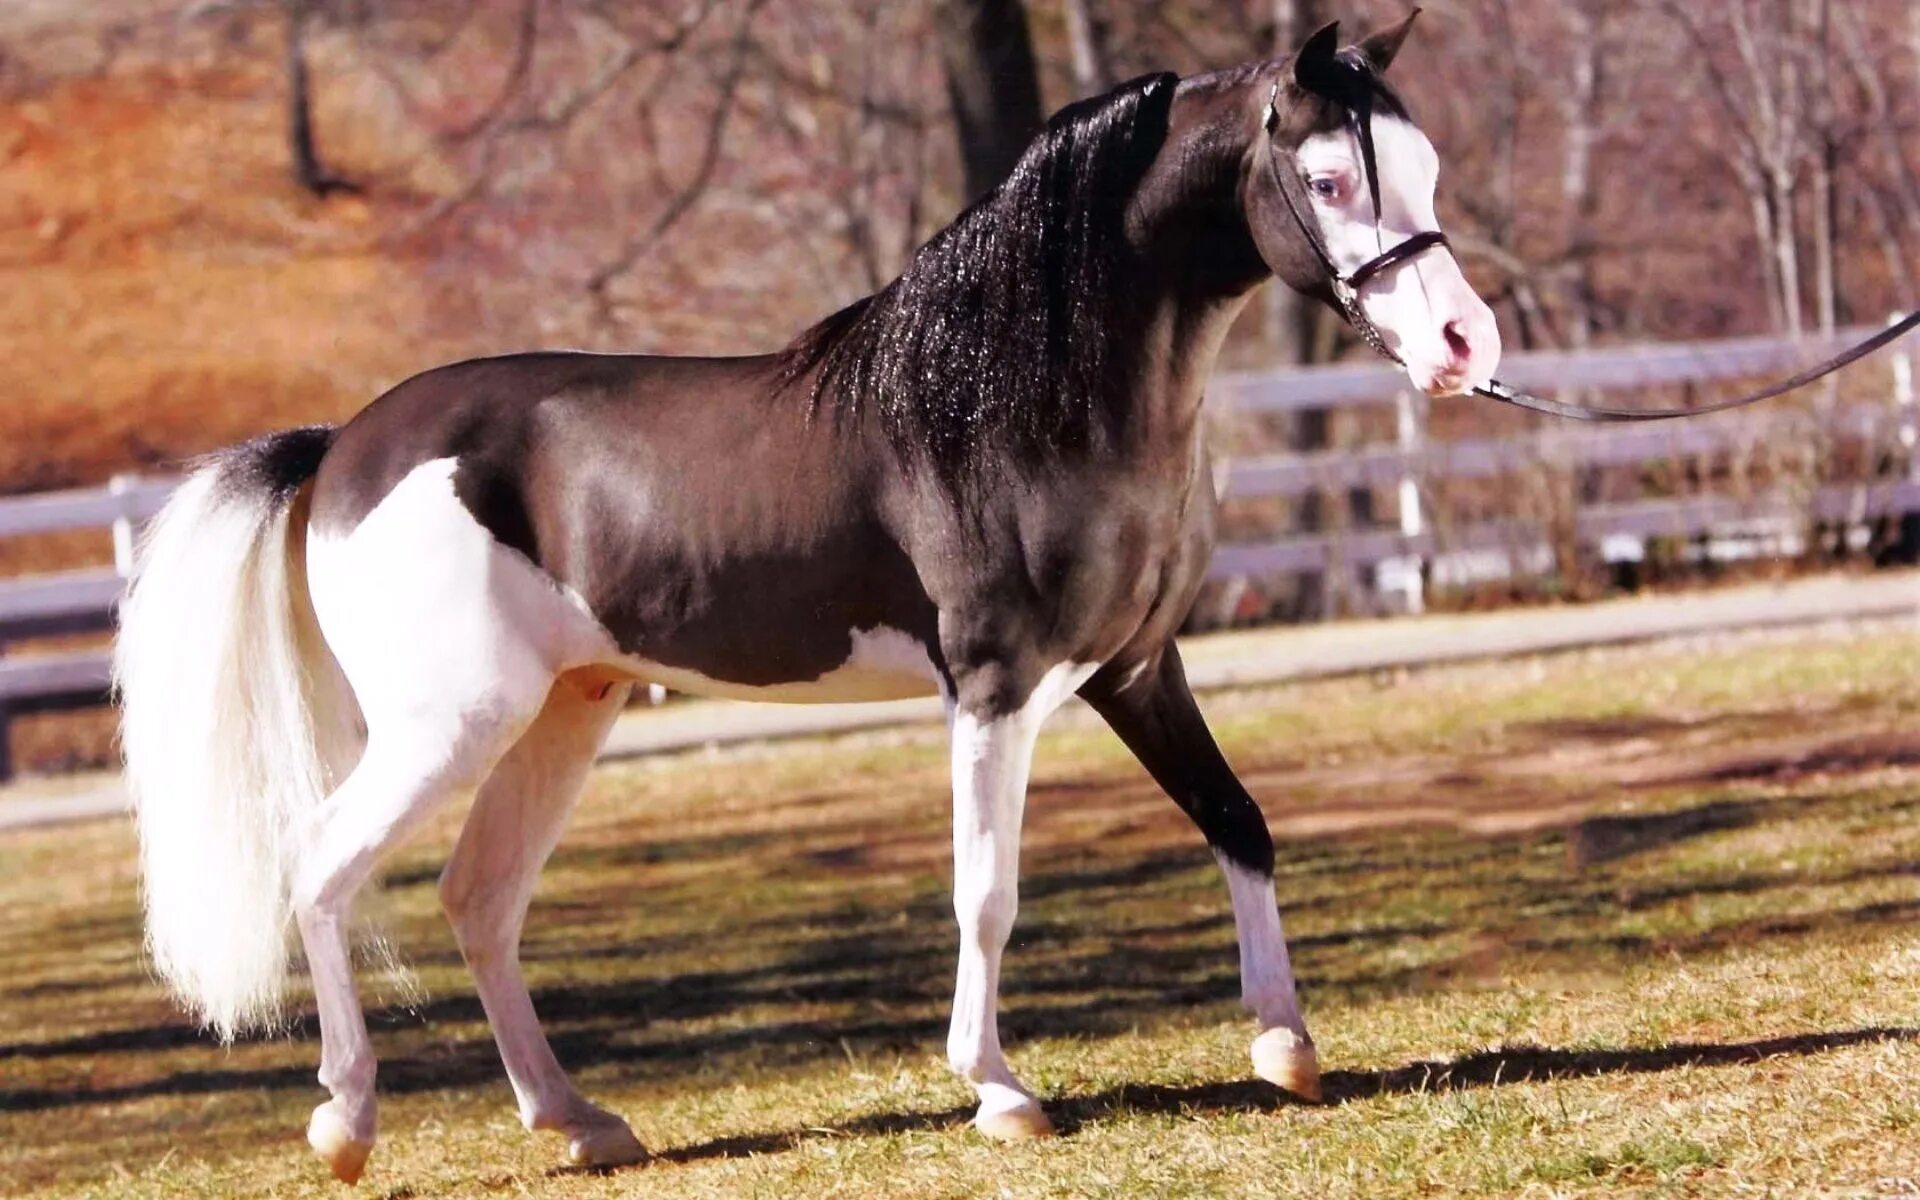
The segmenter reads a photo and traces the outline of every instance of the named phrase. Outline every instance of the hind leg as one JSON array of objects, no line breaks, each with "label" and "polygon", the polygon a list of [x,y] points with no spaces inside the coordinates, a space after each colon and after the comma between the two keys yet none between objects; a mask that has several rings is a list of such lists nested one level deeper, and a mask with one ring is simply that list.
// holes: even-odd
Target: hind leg
[{"label": "hind leg", "polygon": [[322,1029],[321,1081],[333,1096],[314,1113],[308,1139],[341,1180],[357,1179],[373,1143],[375,1065],[351,972],[347,932],[351,902],[381,858],[444,800],[480,783],[540,713],[555,679],[569,663],[591,660],[604,635],[527,560],[495,542],[458,501],[452,483],[455,462],[448,458],[419,465],[349,532],[312,528],[308,539],[309,585],[319,626],[366,720],[367,746],[361,761],[321,809],[304,838],[292,894],[315,988]]},{"label": "hind leg", "polygon": [[293,903],[315,991],[323,1041],[319,1079],[332,1098],[314,1111],[308,1130],[309,1143],[342,1181],[353,1182],[362,1172],[375,1138],[374,1059],[352,974],[348,929],[353,899],[369,879],[383,853],[397,844],[443,801],[476,782],[523,725],[526,717],[503,705],[488,713],[449,713],[443,721],[416,720],[397,724],[370,724],[368,746],[359,764],[329,799],[314,826],[315,834],[295,881]]},{"label": "hind leg", "polygon": [[577,682],[569,676],[556,684],[538,718],[485,781],[439,885],[442,900],[474,979],[527,1129],[560,1131],[569,1138],[569,1156],[575,1164],[602,1166],[639,1162],[646,1154],[624,1120],[591,1104],[574,1088],[543,1035],[519,962],[519,938],[539,872],[557,842],[599,746],[630,688]]}]

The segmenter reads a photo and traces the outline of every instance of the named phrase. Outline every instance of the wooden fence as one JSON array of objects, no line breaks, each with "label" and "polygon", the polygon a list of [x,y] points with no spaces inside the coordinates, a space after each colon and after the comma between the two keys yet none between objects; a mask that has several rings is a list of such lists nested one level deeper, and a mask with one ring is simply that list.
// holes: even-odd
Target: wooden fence
[{"label": "wooden fence", "polygon": [[[1396,412],[1394,441],[1315,453],[1242,457],[1224,461],[1217,484],[1222,499],[1232,502],[1384,490],[1396,496],[1392,521],[1219,547],[1210,573],[1230,581],[1300,573],[1364,572],[1393,608],[1418,611],[1429,579],[1552,569],[1552,537],[1572,538],[1611,560],[1633,559],[1648,538],[1744,531],[1776,539],[1813,521],[1850,526],[1888,516],[1920,514],[1920,407],[1916,407],[1908,342],[1883,359],[1855,369],[1855,378],[1880,371],[1871,402],[1806,409],[1777,406],[1652,425],[1580,426],[1534,423],[1517,436],[1436,440],[1429,438],[1426,403],[1408,394],[1404,373],[1381,363],[1349,364],[1223,376],[1213,386],[1211,403],[1258,415],[1385,404]],[[159,510],[175,480],[119,476],[107,486],[0,499],[0,538],[76,529],[111,529],[115,566],[0,580],[0,779],[9,773],[7,719],[10,714],[97,705],[106,699],[109,660],[102,649],[6,655],[8,642],[110,629],[139,524]],[[1661,496],[1579,506],[1549,532],[1543,513],[1516,513],[1460,524],[1437,520],[1428,497],[1450,481],[1492,479],[1531,471],[1646,466],[1736,456],[1767,447],[1811,442],[1863,447],[1876,468],[1851,478],[1774,485],[1748,492]],[[1506,356],[1502,375],[1510,384],[1534,390],[1604,391],[1728,382],[1785,372],[1869,332],[1842,330],[1833,341],[1763,338]]]},{"label": "wooden fence", "polygon": [[[1650,538],[1697,537],[1735,531],[1790,547],[1810,523],[1858,526],[1881,518],[1920,514],[1920,407],[1916,407],[1910,341],[1902,341],[1881,360],[1855,368],[1848,387],[1858,393],[1863,375],[1875,400],[1851,405],[1772,406],[1650,424],[1587,425],[1532,421],[1527,432],[1503,437],[1432,441],[1427,432],[1428,402],[1410,392],[1399,369],[1373,362],[1223,377],[1210,394],[1213,402],[1248,413],[1286,413],[1318,408],[1392,405],[1397,436],[1390,442],[1313,453],[1238,457],[1223,464],[1218,490],[1223,502],[1388,491],[1395,495],[1395,520],[1219,546],[1209,572],[1218,580],[1368,570],[1391,609],[1420,611],[1428,578],[1522,575],[1554,569],[1554,538],[1570,539],[1605,561],[1638,561]],[[1451,481],[1486,480],[1529,473],[1745,460],[1781,448],[1846,450],[1874,467],[1843,478],[1778,482],[1747,492],[1700,492],[1578,505],[1571,512],[1514,514],[1463,523],[1438,521],[1429,497]],[[1761,338],[1511,355],[1503,362],[1502,379],[1522,389],[1604,391],[1727,383],[1787,373],[1872,333],[1858,328],[1838,331],[1831,340]]]}]

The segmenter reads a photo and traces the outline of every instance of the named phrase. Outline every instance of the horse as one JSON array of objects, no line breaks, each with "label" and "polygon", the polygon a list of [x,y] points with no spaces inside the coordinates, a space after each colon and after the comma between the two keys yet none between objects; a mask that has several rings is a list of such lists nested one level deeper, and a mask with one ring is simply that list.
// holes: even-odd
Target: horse
[{"label": "horse", "polygon": [[1047,1135],[1050,1120],[1004,1057],[996,1020],[1001,956],[1016,915],[1019,836],[1030,761],[1043,721],[1070,695],[1083,697],[1196,825],[1225,871],[1257,1076],[1303,1098],[1319,1099],[1320,1064],[1301,1012],[1274,892],[1267,823],[1209,734],[1172,639],[1194,601],[1215,537],[1215,493],[1199,416],[1209,375],[1232,319],[1270,276],[1367,324],[1427,394],[1458,395],[1493,376],[1500,335],[1436,230],[1437,155],[1384,75],[1408,34],[1412,17],[1344,47],[1328,25],[1291,56],[1194,76],[1146,75],[1055,114],[1003,181],[917,251],[900,277],[765,355],[717,358],[534,352],[444,365],[400,383],[342,425],[277,432],[202,460],[146,532],[114,653],[127,776],[137,818],[149,949],[160,977],[219,1039],[277,1022],[296,928],[319,1013],[323,1101],[308,1122],[308,1143],[342,1182],[360,1178],[376,1140],[375,1061],[351,970],[349,907],[387,852],[455,796],[474,796],[438,887],[527,1128],[562,1133],[573,1163],[607,1167],[646,1156],[627,1123],[577,1092],[543,1035],[517,956],[531,894],[609,726],[641,682],[701,695],[797,702],[943,697],[950,726],[958,963],[946,1057],[978,1098],[972,1125],[995,1140]]}]

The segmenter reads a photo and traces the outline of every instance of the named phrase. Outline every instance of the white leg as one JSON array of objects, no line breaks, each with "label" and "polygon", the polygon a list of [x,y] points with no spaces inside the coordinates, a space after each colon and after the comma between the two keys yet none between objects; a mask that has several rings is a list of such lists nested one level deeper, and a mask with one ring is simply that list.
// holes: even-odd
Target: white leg
[{"label": "white leg", "polygon": [[361,1175],[375,1138],[374,1060],[352,974],[348,929],[353,899],[374,871],[382,854],[403,839],[437,804],[472,783],[519,728],[517,723],[469,719],[455,726],[447,723],[372,727],[363,760],[330,798],[314,823],[310,850],[302,858],[293,888],[293,903],[313,982],[323,1038],[319,1079],[333,1097],[314,1111],[308,1130],[309,1142],[341,1180],[352,1183]]},{"label": "white leg", "polygon": [[646,1153],[625,1122],[581,1097],[556,1059],[541,1028],[521,970],[519,951],[521,931],[540,869],[556,845],[599,746],[627,697],[628,686],[581,685],[565,678],[555,686],[541,714],[485,781],[440,883],[441,896],[490,1022],[526,1128],[566,1133],[573,1163],[601,1166],[638,1162]]},{"label": "white leg", "polygon": [[949,1063],[975,1087],[980,1101],[974,1124],[984,1133],[1003,1140],[1044,1135],[1052,1129],[1037,1101],[1013,1074],[1004,1057],[997,1030],[997,992],[1002,953],[1016,916],[1019,839],[1030,763],[1040,721],[1024,710],[986,723],[962,712],[953,721],[955,909],[960,929],[960,951],[948,1046]]},{"label": "white leg", "polygon": [[1237,932],[1244,1006],[1255,1015],[1259,1030],[1251,1050],[1257,1076],[1310,1100],[1321,1099],[1317,1053],[1302,1016],[1270,876],[1237,865],[1218,855],[1228,883]]}]

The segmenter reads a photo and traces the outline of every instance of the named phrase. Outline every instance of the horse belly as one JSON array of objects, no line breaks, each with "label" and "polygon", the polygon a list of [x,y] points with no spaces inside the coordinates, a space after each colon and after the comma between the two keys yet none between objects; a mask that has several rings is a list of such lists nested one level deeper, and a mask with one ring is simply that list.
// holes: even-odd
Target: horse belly
[{"label": "horse belly", "polygon": [[721,698],[790,703],[849,703],[907,699],[939,694],[938,675],[923,645],[909,634],[884,626],[850,631],[850,650],[843,662],[812,678],[762,683],[747,683],[715,678],[687,666],[673,666],[636,656],[625,656],[618,665],[637,678],[685,694]]}]

